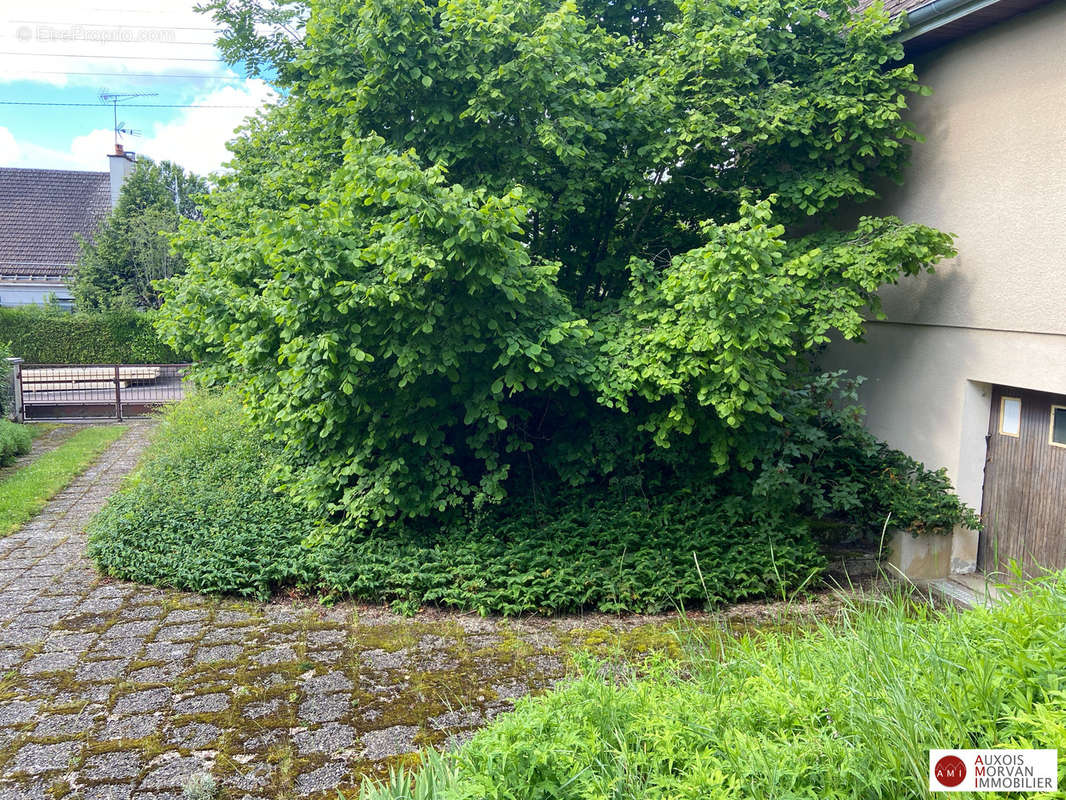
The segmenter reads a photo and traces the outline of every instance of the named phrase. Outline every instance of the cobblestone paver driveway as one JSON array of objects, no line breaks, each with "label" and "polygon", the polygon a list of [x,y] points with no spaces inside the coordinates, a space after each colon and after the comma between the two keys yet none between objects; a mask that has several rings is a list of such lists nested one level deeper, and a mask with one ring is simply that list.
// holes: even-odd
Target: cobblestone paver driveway
[{"label": "cobblestone paver driveway", "polygon": [[376,609],[347,606],[326,609],[313,602],[260,604],[211,600],[182,592],[158,590],[101,578],[84,557],[83,527],[139,458],[151,428],[136,423],[98,462],[49,504],[42,514],[18,532],[0,541],[0,800],[47,798],[107,800],[180,798],[192,775],[211,772],[223,798],[326,797],[407,758],[421,745],[464,736],[521,695],[550,683],[564,672],[560,653],[576,630],[587,630],[590,621],[507,623],[464,616],[422,615],[410,621]]}]

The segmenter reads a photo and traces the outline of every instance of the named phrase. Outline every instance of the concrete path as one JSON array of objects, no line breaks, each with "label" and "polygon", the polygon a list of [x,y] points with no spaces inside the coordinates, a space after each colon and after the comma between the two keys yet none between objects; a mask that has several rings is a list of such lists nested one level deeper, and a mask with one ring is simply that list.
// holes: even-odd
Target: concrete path
[{"label": "concrete path", "polygon": [[384,774],[389,766],[408,760],[420,746],[466,736],[521,695],[553,683],[564,671],[563,651],[604,639],[604,632],[637,625],[601,617],[556,621],[507,622],[460,615],[423,614],[410,621],[378,609],[350,605],[327,609],[309,600],[259,604],[150,588],[101,578],[84,556],[84,525],[137,462],[150,434],[149,424],[133,423],[128,432],[25,527],[0,541],[0,799],[61,798],[88,800],[175,799],[199,772],[213,775],[220,798],[279,798],[334,797],[336,788],[357,785],[361,775]]}]

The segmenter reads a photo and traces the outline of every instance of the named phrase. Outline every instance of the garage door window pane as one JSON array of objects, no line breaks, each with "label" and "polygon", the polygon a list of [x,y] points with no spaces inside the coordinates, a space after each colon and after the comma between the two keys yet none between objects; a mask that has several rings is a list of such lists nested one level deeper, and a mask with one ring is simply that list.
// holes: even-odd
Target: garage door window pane
[{"label": "garage door window pane", "polygon": [[999,432],[1004,435],[1017,436],[1020,434],[1021,403],[1021,398],[1007,397],[1003,397],[1002,401]]},{"label": "garage door window pane", "polygon": [[1050,440],[1052,444],[1066,447],[1066,406],[1052,406],[1051,413],[1051,435]]}]

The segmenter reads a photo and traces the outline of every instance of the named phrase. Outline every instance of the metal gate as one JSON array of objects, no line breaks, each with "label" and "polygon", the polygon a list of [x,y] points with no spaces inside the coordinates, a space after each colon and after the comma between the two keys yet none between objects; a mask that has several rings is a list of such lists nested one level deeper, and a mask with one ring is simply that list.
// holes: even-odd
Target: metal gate
[{"label": "metal gate", "polygon": [[116,364],[70,365],[31,365],[16,363],[14,369],[15,414],[17,418],[29,420],[83,418],[107,418],[120,420],[145,415],[167,403],[184,398],[184,381],[191,364],[128,365]]},{"label": "metal gate", "polygon": [[996,386],[993,391],[988,438],[982,506],[983,528],[979,542],[978,565],[984,571],[1002,569],[1012,560],[1017,561],[1028,575],[1047,569],[1066,569],[1066,396]]}]

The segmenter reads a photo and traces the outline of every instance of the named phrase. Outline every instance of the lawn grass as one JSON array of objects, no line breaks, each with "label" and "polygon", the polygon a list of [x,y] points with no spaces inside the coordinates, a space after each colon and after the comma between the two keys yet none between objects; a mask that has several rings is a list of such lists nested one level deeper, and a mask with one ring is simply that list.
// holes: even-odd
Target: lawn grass
[{"label": "lawn grass", "polygon": [[126,426],[109,425],[88,427],[76,433],[55,449],[45,453],[0,483],[0,537],[10,534],[42,509],[47,501],[69,484],[71,480],[87,468],[97,456],[125,432]]}]

